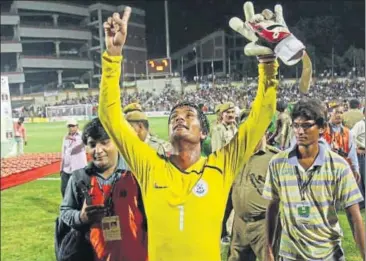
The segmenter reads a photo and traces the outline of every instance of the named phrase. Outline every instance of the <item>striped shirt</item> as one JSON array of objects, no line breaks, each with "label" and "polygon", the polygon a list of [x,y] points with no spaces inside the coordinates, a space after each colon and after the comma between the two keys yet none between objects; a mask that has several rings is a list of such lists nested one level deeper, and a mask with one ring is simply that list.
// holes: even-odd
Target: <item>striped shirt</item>
[{"label": "striped shirt", "polygon": [[[294,260],[324,260],[332,256],[332,254],[340,248],[340,244],[343,234],[339,224],[335,206],[336,201],[340,201],[346,208],[362,201],[363,199],[348,163],[342,157],[328,149],[323,145],[319,144],[319,153],[312,167],[307,170],[300,169],[295,146],[274,156],[269,165],[268,172],[263,192],[263,197],[270,200],[276,199],[280,201],[281,222],[283,228],[281,237],[280,256],[287,259]],[[301,210],[301,206],[308,206],[309,210],[305,218]],[[301,194],[298,176],[301,176],[301,187],[308,182],[309,183]]]}]

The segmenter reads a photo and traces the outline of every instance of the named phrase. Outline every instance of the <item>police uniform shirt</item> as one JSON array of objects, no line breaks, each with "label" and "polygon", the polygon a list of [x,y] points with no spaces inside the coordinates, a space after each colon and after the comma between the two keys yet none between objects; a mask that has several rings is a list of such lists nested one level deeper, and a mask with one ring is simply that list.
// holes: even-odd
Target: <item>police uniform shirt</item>
[{"label": "police uniform shirt", "polygon": [[269,201],[263,198],[262,194],[269,162],[273,156],[279,152],[277,148],[267,145],[252,156],[247,163],[241,172],[236,178],[233,184],[232,200],[234,209],[237,216],[243,219],[257,217],[265,212],[268,205]]}]

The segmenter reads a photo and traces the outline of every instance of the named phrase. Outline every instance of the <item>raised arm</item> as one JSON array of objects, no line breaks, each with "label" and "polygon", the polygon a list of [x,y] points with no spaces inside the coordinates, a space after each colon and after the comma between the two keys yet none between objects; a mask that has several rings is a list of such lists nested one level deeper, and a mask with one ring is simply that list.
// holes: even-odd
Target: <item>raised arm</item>
[{"label": "raised arm", "polygon": [[229,175],[228,181],[232,182],[239,171],[241,170],[245,163],[253,153],[255,148],[267,129],[276,110],[276,94],[278,83],[276,79],[278,63],[276,61],[268,63],[260,63],[258,67],[259,72],[258,87],[257,94],[250,113],[246,121],[239,126],[238,131],[229,144],[217,152],[217,157],[223,157],[224,167],[229,168],[225,170],[225,174]]},{"label": "raised arm", "polygon": [[132,128],[123,116],[120,96],[121,96],[119,84],[121,69],[122,55],[121,57],[122,48],[126,39],[128,18],[131,12],[131,8],[127,7],[124,12],[122,19],[120,19],[119,14],[115,13],[112,18],[108,18],[108,22],[104,23],[106,38],[106,44],[107,50],[102,57],[102,76],[101,80],[98,113],[102,124],[105,129],[118,148],[121,154],[138,180],[143,190],[149,180],[149,176],[152,163],[156,164],[160,159],[155,151],[146,144],[140,140]]}]

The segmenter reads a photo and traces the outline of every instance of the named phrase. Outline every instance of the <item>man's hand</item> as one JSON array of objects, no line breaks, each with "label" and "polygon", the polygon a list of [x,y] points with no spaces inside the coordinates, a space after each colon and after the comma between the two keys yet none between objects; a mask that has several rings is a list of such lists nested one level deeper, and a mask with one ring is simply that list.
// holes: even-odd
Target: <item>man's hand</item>
[{"label": "man's hand", "polygon": [[361,178],[360,174],[356,171],[353,171],[354,177],[357,183],[360,183],[361,182]]},{"label": "man's hand", "polygon": [[89,207],[86,203],[86,201],[85,200],[82,209],[80,213],[80,219],[83,224],[91,224],[101,222],[102,218],[106,216],[107,214],[107,208],[103,205],[89,205]]},{"label": "man's hand", "polygon": [[129,20],[131,13],[131,8],[127,6],[124,10],[123,15],[121,20],[119,13],[113,13],[113,17],[109,17],[106,22],[105,21],[103,25],[105,32],[105,42],[108,54],[112,56],[120,56],[122,52],[122,49],[126,41],[128,20]]},{"label": "man's hand", "polygon": [[273,253],[271,252],[272,253],[267,253],[265,259],[267,261],[275,261],[275,259]]}]

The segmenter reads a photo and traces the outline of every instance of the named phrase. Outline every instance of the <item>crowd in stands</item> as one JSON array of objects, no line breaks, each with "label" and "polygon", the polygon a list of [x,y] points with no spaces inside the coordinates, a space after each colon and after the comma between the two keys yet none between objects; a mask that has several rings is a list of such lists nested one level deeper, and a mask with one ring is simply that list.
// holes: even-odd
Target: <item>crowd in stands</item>
[{"label": "crowd in stands", "polygon": [[[203,104],[207,106],[209,111],[213,111],[216,104],[227,101],[231,101],[241,108],[248,108],[255,96],[256,92],[256,85],[254,80],[245,87],[232,87],[224,85],[220,87],[207,87],[182,94],[168,85],[159,95],[148,92],[136,92],[125,95],[121,98],[124,105],[134,102],[140,103],[143,107],[145,111],[169,111],[177,103],[184,100],[187,100],[196,104]],[[337,101],[346,99],[357,98],[362,100],[364,96],[365,85],[365,81],[355,81],[349,82],[336,82],[332,83],[326,82],[313,84],[310,89],[309,93],[304,96],[316,97],[324,101]],[[54,104],[48,104],[43,107],[39,107],[31,106],[27,108],[23,108],[19,115],[45,117],[45,107],[50,106],[85,104],[91,104],[94,106],[93,111],[96,115],[98,102],[98,95],[79,98],[73,98],[62,100]],[[278,95],[279,99],[288,102],[297,100],[305,94],[299,93],[298,84],[280,84]]]},{"label": "crowd in stands", "polygon": [[[209,111],[213,111],[216,104],[217,104],[227,101],[232,101],[241,108],[248,108],[255,97],[257,88],[256,84],[250,83],[247,88],[235,88],[227,86],[216,88],[217,87],[205,88],[180,95],[176,90],[169,88],[164,89],[162,94],[146,102],[144,100],[140,100],[140,102],[147,111],[168,111],[177,103],[183,100],[187,100],[196,104],[203,104],[208,106]],[[325,101],[333,101],[356,98],[361,99],[364,97],[365,81],[356,81],[354,82],[316,83],[311,86],[309,93],[304,96],[310,97],[316,97]],[[297,100],[305,94],[299,93],[298,84],[281,84],[278,94],[278,98],[287,102],[289,102]]]}]

